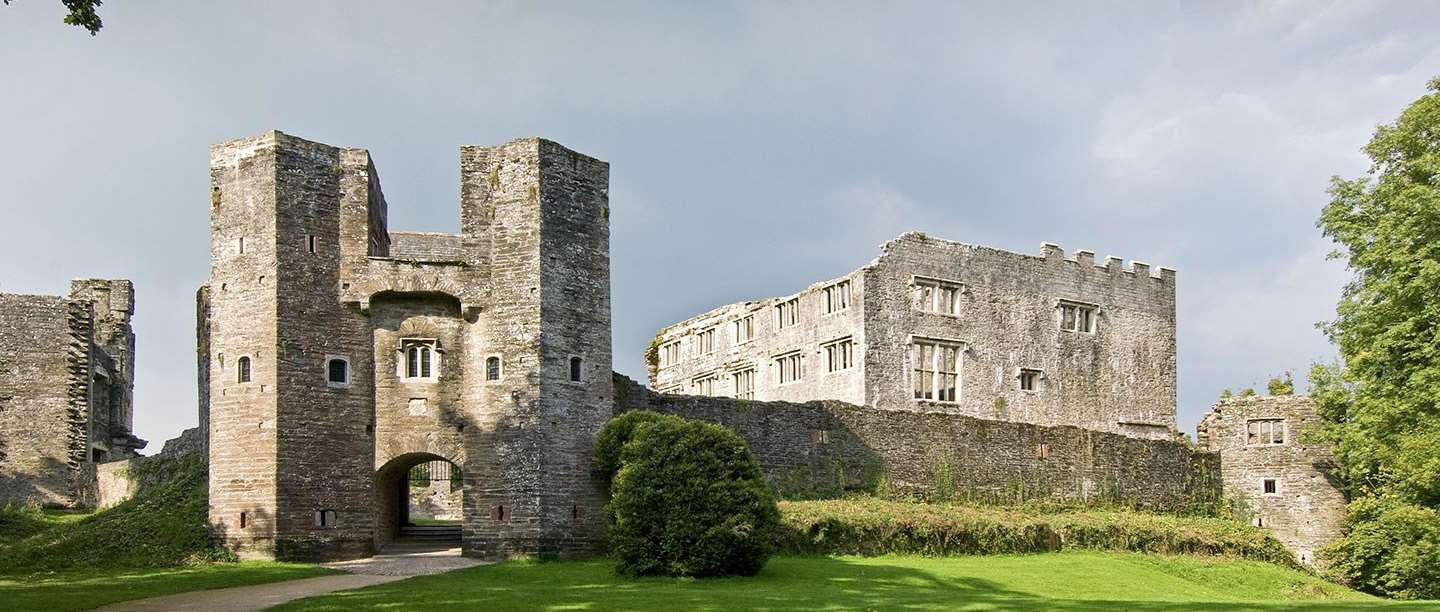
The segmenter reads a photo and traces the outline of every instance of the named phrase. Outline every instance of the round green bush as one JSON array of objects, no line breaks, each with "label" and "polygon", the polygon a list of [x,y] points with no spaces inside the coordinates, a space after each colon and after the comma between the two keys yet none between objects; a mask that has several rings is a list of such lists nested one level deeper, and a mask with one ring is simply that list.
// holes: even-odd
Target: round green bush
[{"label": "round green bush", "polygon": [[619,469],[613,483],[610,507],[614,522],[610,535],[611,550],[618,560],[617,571],[624,575],[660,575],[702,577],[757,574],[775,550],[780,524],[778,508],[755,459],[739,435],[722,426],[674,418],[661,418],[635,423],[630,440],[622,446]]},{"label": "round green bush", "polygon": [[665,420],[672,420],[676,422],[684,422],[681,418],[649,411],[628,411],[613,418],[605,424],[597,435],[594,450],[593,473],[604,485],[604,489],[608,492],[615,476],[621,466],[621,453],[623,448],[632,438],[637,427],[642,424]]}]

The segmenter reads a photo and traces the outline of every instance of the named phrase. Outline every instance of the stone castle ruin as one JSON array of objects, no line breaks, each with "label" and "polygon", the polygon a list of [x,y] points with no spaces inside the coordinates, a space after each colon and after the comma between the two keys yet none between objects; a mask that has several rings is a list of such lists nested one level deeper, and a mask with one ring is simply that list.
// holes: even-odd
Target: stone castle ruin
[{"label": "stone castle ruin", "polygon": [[96,464],[131,458],[147,444],[132,434],[135,337],[130,325],[134,307],[134,290],[129,280],[81,279],[72,281],[68,297],[0,294],[0,502],[33,500],[43,504],[69,507],[95,504],[97,494],[95,478]]},{"label": "stone castle ruin", "polygon": [[[211,275],[196,294],[200,433],[166,447],[208,455],[211,537],[249,558],[352,559],[402,544],[422,527],[449,539],[451,532],[426,522],[458,517],[457,544],[469,556],[576,555],[594,551],[603,535],[602,492],[590,473],[593,436],[619,410],[649,409],[728,425],[745,437],[771,483],[784,494],[825,495],[885,488],[988,503],[1053,500],[1189,512],[1237,496],[1305,562],[1336,532],[1343,499],[1326,476],[1326,450],[1296,441],[1314,415],[1303,398],[1238,400],[1219,404],[1202,424],[1197,447],[1176,432],[1176,272],[1078,251],[1071,257],[1048,243],[1038,257],[907,233],[887,243],[874,262],[793,295],[724,306],[661,330],[648,351],[651,390],[611,371],[608,164],[542,139],[520,139],[495,147],[462,146],[459,234],[390,231],[379,177],[366,150],[335,147],[273,131],[211,147]],[[36,496],[56,505],[108,504],[131,489],[123,477],[142,442],[130,435],[133,368],[132,293],[127,281],[76,281],[70,299],[0,295],[0,498]]]}]

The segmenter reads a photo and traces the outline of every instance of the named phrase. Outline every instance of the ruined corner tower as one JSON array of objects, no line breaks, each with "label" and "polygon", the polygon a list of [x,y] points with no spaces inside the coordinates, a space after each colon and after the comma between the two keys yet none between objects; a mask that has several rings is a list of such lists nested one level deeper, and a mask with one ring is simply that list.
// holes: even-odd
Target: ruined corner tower
[{"label": "ruined corner tower", "polygon": [[424,461],[445,460],[463,469],[463,551],[470,556],[561,555],[592,550],[601,525],[601,493],[588,474],[593,437],[612,410],[608,237],[608,165],[546,140],[525,138],[496,147],[461,148],[461,234],[389,232],[386,201],[367,151],[327,146],[276,132],[216,145],[211,151],[212,278],[199,295],[202,414],[210,433],[210,521],[214,538],[246,556],[311,559],[362,557],[392,541],[405,521],[405,473]]}]

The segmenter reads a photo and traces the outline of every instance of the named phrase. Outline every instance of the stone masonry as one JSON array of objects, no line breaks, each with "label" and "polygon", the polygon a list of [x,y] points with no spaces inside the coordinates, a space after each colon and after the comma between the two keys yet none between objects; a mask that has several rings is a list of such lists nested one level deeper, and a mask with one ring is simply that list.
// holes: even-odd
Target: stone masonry
[{"label": "stone masonry", "polygon": [[45,504],[69,507],[94,505],[96,498],[95,464],[131,458],[146,443],[132,435],[135,339],[130,324],[134,306],[133,286],[128,280],[81,279],[72,282],[69,297],[0,294],[0,501],[19,502],[34,498]]},{"label": "stone masonry", "polygon": [[1197,426],[1198,447],[1220,453],[1225,494],[1247,505],[1254,525],[1270,528],[1278,539],[1294,552],[1301,563],[1312,564],[1316,561],[1315,553],[1341,535],[1345,503],[1343,492],[1333,474],[1334,459],[1327,445],[1314,439],[1313,430],[1322,425],[1313,400],[1304,396],[1257,396],[1222,400],[1211,409]]},{"label": "stone masonry", "polygon": [[463,468],[463,550],[468,556],[563,555],[593,551],[603,518],[601,493],[588,473],[594,434],[612,412],[608,237],[608,164],[540,139],[521,139],[496,147],[461,148],[460,235],[390,231],[378,176],[366,150],[332,147],[273,131],[211,148],[212,274],[197,296],[202,416],[209,428],[210,520],[214,537],[246,556],[311,559],[367,556],[394,537],[405,520],[408,469],[422,462],[444,460]]},{"label": "stone masonry", "polygon": [[663,392],[793,401],[838,400],[886,411],[937,412],[1044,425],[1066,425],[1148,439],[1174,439],[1176,432],[1175,271],[1134,262],[1127,268],[1114,256],[1098,266],[1091,251],[1079,251],[1069,259],[1060,248],[1046,243],[1038,257],[907,233],[883,245],[880,257],[846,276],[813,285],[796,294],[725,306],[660,330],[648,355],[652,387]]}]

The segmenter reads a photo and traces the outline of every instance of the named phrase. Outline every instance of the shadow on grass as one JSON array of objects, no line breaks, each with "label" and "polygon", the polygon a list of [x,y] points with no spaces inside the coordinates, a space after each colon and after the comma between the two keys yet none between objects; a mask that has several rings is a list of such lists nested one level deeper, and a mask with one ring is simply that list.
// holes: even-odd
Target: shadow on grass
[{"label": "shadow on grass", "polygon": [[[1380,606],[1413,609],[1433,609],[1433,603],[1408,605],[1388,602],[1329,602],[1303,601],[1267,603],[1126,601],[1053,599],[1009,588],[994,581],[973,577],[943,577],[915,568],[831,558],[776,558],[757,577],[709,580],[629,579],[614,576],[610,564],[602,561],[542,563],[512,562],[419,578],[292,602],[280,610],[363,610],[367,609],[486,610],[645,610],[661,611],[742,610],[992,610],[996,611],[1049,610],[1070,611],[1151,610],[1169,612],[1212,610],[1257,611],[1298,610],[1348,610]],[[1107,577],[1122,585],[1130,576]]]},{"label": "shadow on grass", "polygon": [[201,565],[189,567],[124,569],[90,569],[27,575],[0,575],[0,609],[24,611],[35,610],[57,611],[68,610],[87,610],[107,604],[182,592],[258,584],[335,574],[334,570],[309,565],[262,562],[247,562]]}]

